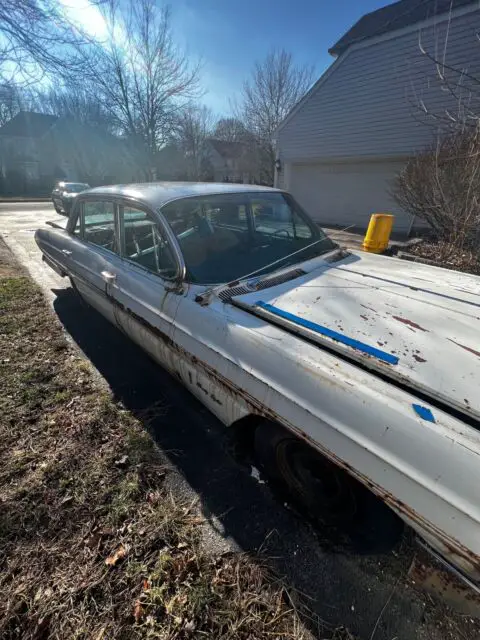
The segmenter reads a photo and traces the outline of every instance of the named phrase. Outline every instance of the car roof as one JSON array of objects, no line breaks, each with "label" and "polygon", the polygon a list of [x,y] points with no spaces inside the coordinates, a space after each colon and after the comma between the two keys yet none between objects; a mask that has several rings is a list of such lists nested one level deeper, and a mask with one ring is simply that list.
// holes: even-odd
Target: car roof
[{"label": "car roof", "polygon": [[154,182],[150,183],[139,183],[115,185],[92,188],[81,195],[96,195],[104,197],[119,196],[133,198],[146,204],[152,208],[158,208],[170,201],[180,198],[228,193],[263,192],[281,192],[280,190],[269,187],[246,184],[220,183],[182,182]]}]

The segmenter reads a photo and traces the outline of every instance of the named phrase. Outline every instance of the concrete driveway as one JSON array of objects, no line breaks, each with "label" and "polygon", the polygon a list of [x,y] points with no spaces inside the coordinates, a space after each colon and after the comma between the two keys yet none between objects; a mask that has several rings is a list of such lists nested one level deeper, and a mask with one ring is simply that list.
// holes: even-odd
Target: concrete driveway
[{"label": "concrete driveway", "polygon": [[[96,367],[120,402],[142,420],[178,472],[178,489],[198,497],[210,526],[206,536],[219,551],[229,549],[256,551],[261,548],[276,572],[285,577],[287,583],[304,594],[309,605],[327,625],[347,627],[360,638],[368,640],[451,640],[462,637],[471,640],[479,637],[477,624],[467,616],[456,615],[421,592],[416,591],[407,575],[414,553],[408,541],[391,554],[372,556],[353,556],[319,531],[313,531],[311,526],[275,497],[266,484],[258,482],[250,466],[234,459],[228,434],[221,424],[181,386],[118,331],[80,301],[66,282],[42,263],[33,238],[35,229],[58,216],[49,203],[0,203],[0,235],[44,290],[66,331]],[[152,405],[158,406],[159,401],[164,410],[152,416]]]},{"label": "concrete driveway", "polygon": [[43,263],[34,239],[34,232],[40,226],[45,226],[46,221],[61,218],[55,211],[52,204],[48,202],[0,202],[0,234],[32,276],[41,286],[48,298],[53,302],[54,296],[51,289],[67,287],[69,282],[61,278]]}]

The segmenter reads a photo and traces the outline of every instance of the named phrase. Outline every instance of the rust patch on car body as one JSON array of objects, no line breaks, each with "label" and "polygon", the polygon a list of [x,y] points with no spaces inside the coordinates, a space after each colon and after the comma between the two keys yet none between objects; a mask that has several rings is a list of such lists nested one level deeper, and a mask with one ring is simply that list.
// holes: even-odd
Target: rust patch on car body
[{"label": "rust patch on car body", "polygon": [[477,351],[472,348],[457,342],[455,340],[449,339],[449,341],[455,344],[465,350],[477,356],[478,357],[480,357],[480,352]]},{"label": "rust patch on car body", "polygon": [[428,332],[428,330],[422,327],[417,323],[407,318],[405,318],[398,316],[391,316],[395,319],[400,322],[401,322],[406,325],[410,328],[412,328],[420,330],[424,332]]},{"label": "rust patch on car body", "polygon": [[421,363],[425,363],[426,361],[427,360],[423,358],[415,353],[416,354],[412,354],[414,359],[418,362]]}]

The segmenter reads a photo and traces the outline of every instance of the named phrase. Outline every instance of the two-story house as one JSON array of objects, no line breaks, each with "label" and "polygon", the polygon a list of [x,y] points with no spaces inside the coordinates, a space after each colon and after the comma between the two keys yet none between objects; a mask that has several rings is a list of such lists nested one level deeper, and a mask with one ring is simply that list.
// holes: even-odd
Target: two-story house
[{"label": "two-story house", "polygon": [[[401,210],[391,197],[392,181],[412,154],[432,143],[442,134],[449,119],[456,119],[466,102],[480,113],[480,4],[478,0],[402,0],[364,16],[330,49],[335,61],[281,124],[277,133],[276,185],[291,191],[317,221],[329,225],[366,227],[372,212],[393,212],[396,216],[395,227],[396,231],[408,231],[412,223],[412,216]],[[471,92],[465,90],[472,78],[479,81]]]}]

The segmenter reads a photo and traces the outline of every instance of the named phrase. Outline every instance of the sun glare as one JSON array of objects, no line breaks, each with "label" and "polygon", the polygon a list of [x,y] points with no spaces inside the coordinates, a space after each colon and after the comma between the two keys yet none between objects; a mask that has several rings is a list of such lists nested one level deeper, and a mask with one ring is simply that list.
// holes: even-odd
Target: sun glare
[{"label": "sun glare", "polygon": [[102,15],[97,6],[93,5],[89,0],[61,0],[64,9],[70,20],[86,31],[90,36],[101,39],[107,32],[107,25]]}]

